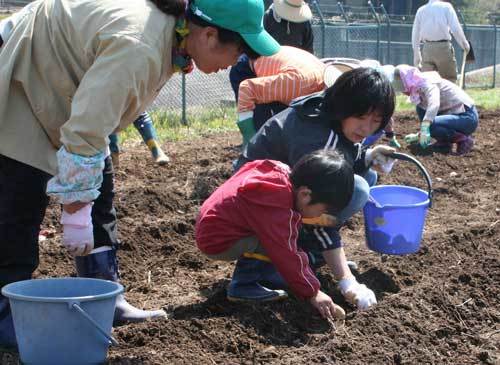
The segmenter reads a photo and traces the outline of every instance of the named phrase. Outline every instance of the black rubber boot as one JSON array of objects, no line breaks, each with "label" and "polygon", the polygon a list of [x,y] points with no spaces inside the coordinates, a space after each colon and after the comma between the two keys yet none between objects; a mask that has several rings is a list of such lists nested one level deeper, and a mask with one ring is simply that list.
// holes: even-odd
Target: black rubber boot
[{"label": "black rubber boot", "polygon": [[[101,252],[90,254],[86,256],[79,256],[75,257],[76,270],[79,277],[95,278],[119,282],[117,257],[115,249]],[[114,325],[132,322],[142,322],[150,319],[166,317],[165,311],[161,310],[143,310],[135,307],[128,303],[122,294],[117,297],[116,306],[114,317]]]},{"label": "black rubber boot", "polygon": [[251,301],[258,302],[273,301],[283,299],[287,297],[287,293],[283,290],[279,289],[271,289],[261,284],[260,282],[274,283],[274,286],[285,286],[284,281],[271,264],[263,262],[259,260],[242,257],[238,260],[230,283],[227,289],[227,298],[231,301]]}]

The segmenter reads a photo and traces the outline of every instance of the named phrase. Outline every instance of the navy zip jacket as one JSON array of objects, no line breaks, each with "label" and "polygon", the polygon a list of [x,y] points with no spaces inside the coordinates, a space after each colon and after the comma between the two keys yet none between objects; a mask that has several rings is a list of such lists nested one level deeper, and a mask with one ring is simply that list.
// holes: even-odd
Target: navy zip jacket
[{"label": "navy zip jacket", "polygon": [[[332,128],[331,121],[319,111],[325,93],[320,92],[294,100],[289,108],[274,116],[264,124],[249,142],[237,161],[236,170],[249,161],[268,159],[280,161],[292,167],[301,157],[319,149],[335,149],[343,154],[344,158],[352,164],[356,174],[365,175],[368,169],[365,164],[366,150],[363,150],[360,143],[355,144],[347,139],[340,133],[336,133]],[[317,239],[320,243],[321,250],[328,250],[337,248],[342,246],[338,227],[315,228],[310,234],[304,231],[302,237],[306,240]],[[303,247],[309,245],[301,242],[299,237],[299,245]]]},{"label": "navy zip jacket", "polygon": [[363,150],[361,144],[349,141],[343,134],[335,132],[326,116],[322,115],[319,110],[325,93],[319,92],[294,100],[289,108],[269,119],[249,142],[238,160],[237,169],[249,161],[265,159],[278,160],[292,167],[302,157],[307,154],[320,149],[334,149],[342,153],[345,159],[352,164],[356,174],[365,175],[368,169],[365,163],[366,150]]}]

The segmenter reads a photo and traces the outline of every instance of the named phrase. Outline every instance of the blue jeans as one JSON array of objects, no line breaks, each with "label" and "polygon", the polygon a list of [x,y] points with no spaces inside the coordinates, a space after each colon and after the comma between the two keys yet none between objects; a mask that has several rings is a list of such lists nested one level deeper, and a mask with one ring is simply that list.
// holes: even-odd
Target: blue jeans
[{"label": "blue jeans", "polygon": [[376,172],[370,168],[364,176],[354,175],[354,189],[352,197],[348,205],[341,211],[336,215],[339,224],[343,223],[363,208],[367,201],[369,195],[370,187],[375,185],[378,177]]},{"label": "blue jeans", "polygon": [[[430,127],[431,138],[432,137],[439,141],[447,142],[451,142],[456,133],[461,133],[465,135],[470,135],[477,129],[479,117],[475,106],[469,107],[465,106],[465,112],[458,114],[448,114],[436,116]],[[420,120],[422,121],[425,114],[426,110],[417,106],[416,110]]]},{"label": "blue jeans", "polygon": [[[238,60],[237,64],[231,67],[229,75],[230,80],[233,91],[234,92],[236,101],[238,100],[239,84],[246,79],[256,78],[257,76],[251,68],[248,57],[244,53]],[[257,104],[253,112],[254,112],[253,118],[255,130],[259,130],[264,123],[274,115],[282,111],[288,107],[287,105],[277,102],[273,102],[266,104]]]},{"label": "blue jeans", "polygon": [[[136,129],[140,134],[145,143],[150,140],[156,139],[156,132],[153,125],[151,118],[147,112],[143,112],[133,123]],[[114,153],[119,153],[119,139],[118,134],[114,133],[114,134],[109,135],[110,144],[109,142],[110,151]]]}]

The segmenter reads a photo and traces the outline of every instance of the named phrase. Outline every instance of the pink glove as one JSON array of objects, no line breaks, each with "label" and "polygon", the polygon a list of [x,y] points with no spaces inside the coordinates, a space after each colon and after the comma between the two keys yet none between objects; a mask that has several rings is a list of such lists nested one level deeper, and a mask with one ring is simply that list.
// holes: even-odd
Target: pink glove
[{"label": "pink glove", "polygon": [[73,214],[68,213],[63,210],[61,221],[63,225],[63,244],[70,254],[74,256],[83,256],[89,254],[92,250],[94,246],[93,229],[91,214],[92,206],[91,202]]}]

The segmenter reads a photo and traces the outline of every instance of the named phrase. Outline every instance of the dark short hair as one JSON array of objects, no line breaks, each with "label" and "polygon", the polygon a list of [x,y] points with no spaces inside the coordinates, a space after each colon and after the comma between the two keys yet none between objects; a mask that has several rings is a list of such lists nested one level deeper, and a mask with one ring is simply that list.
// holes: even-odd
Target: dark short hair
[{"label": "dark short hair", "polygon": [[184,14],[185,10],[186,4],[184,0],[152,0],[152,1],[158,8],[160,10],[164,13],[168,15],[171,15],[175,17],[178,17]]},{"label": "dark short hair", "polygon": [[345,208],[351,200],[354,187],[354,175],[353,168],[350,163],[345,160],[341,154],[334,150],[318,150],[303,156],[294,166],[290,175],[290,179],[295,190],[304,185],[311,190],[311,200],[310,204],[321,203],[327,204],[331,211],[337,212]]},{"label": "dark short hair", "polygon": [[383,130],[389,122],[394,112],[395,106],[395,93],[389,80],[380,72],[373,68],[357,68],[344,73],[336,80],[334,84],[325,91],[324,99],[321,108],[321,112],[324,117],[332,123],[331,128],[340,134],[342,130],[341,120],[354,116],[358,117],[374,111],[379,113],[382,117],[382,122],[377,132]]},{"label": "dark short hair", "polygon": [[256,59],[261,56],[252,49],[239,33],[210,23],[206,21],[200,17],[194,14],[194,13],[188,5],[186,12],[186,19],[191,22],[201,27],[212,27],[218,30],[218,40],[223,44],[235,44],[239,47],[240,52],[245,54],[251,59]]}]

